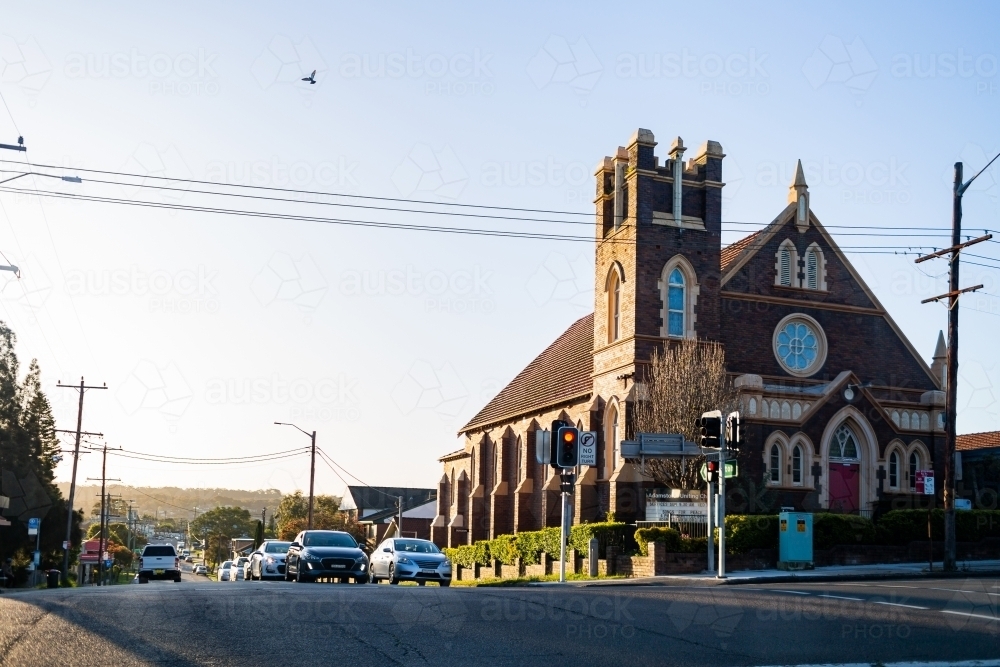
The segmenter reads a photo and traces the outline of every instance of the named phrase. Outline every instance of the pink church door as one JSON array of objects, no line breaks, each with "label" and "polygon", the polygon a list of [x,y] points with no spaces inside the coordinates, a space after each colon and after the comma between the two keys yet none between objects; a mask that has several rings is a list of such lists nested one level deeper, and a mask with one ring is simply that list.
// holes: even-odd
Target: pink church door
[{"label": "pink church door", "polygon": [[832,511],[848,513],[853,513],[859,509],[860,473],[860,465],[856,463],[852,464],[830,462],[829,467],[829,507]]}]

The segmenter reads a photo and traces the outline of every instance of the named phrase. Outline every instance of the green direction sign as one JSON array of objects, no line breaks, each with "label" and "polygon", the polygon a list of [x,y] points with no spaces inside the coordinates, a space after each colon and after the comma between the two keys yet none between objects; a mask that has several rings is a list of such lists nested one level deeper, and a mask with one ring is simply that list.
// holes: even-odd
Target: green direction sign
[{"label": "green direction sign", "polygon": [[[735,459],[730,459],[725,462],[725,478],[728,479],[736,478],[739,473],[737,462]],[[700,475],[703,480],[707,481],[707,464],[703,463],[700,470]]]}]

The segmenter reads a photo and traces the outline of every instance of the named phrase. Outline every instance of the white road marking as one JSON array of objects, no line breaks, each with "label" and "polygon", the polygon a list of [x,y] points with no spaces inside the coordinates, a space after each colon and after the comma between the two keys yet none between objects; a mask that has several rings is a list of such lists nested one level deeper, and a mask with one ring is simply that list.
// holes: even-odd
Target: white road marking
[{"label": "white road marking", "polygon": [[[969,661],[929,662],[918,662],[914,661],[887,663],[883,663],[884,667],[1000,667],[1000,660],[967,660]],[[798,665],[793,667],[871,667],[872,663],[840,663],[808,664]]]},{"label": "white road marking", "polygon": [[825,594],[819,594],[818,596],[820,597],[836,599],[848,600],[853,601],[864,601],[860,598],[850,597]]},{"label": "white road marking", "polygon": [[803,595],[807,596],[812,594],[808,592],[790,590],[772,589],[773,592],[786,593],[794,594],[799,595]]},{"label": "white road marking", "polygon": [[874,601],[874,604],[878,604],[890,606],[894,606],[915,609],[922,610],[926,610],[930,608],[921,606],[904,604],[900,603],[896,603],[883,601]]},{"label": "white road marking", "polygon": [[959,615],[968,617],[977,618],[994,621],[1000,620],[1000,616],[990,616],[982,614],[978,614],[966,612],[962,612],[949,610],[942,610],[942,613],[955,615]]}]

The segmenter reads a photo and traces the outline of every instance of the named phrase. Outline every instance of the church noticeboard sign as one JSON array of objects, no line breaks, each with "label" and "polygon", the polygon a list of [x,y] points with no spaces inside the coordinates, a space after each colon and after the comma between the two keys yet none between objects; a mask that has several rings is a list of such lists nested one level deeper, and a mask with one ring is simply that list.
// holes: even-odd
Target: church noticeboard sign
[{"label": "church noticeboard sign", "polygon": [[915,472],[915,493],[926,495],[935,495],[934,474],[934,470],[919,470]]},{"label": "church noticeboard sign", "polygon": [[707,513],[706,493],[700,490],[672,489],[661,488],[648,490],[646,494],[646,521],[665,521],[672,520],[705,522]]}]

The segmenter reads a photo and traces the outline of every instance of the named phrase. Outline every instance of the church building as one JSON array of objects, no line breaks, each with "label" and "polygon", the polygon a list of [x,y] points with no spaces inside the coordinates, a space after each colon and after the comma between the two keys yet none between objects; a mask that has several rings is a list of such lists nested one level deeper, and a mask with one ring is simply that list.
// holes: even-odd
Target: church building
[{"label": "church building", "polygon": [[431,539],[442,546],[455,546],[510,533],[560,525],[559,475],[535,460],[535,433],[560,418],[599,434],[598,465],[580,467],[572,502],[574,523],[599,520],[611,513],[621,521],[645,519],[645,491],[656,485],[620,453],[620,442],[631,435],[630,422],[651,351],[678,340],[695,339],[722,343],[728,369],[740,397],[747,446],[741,454],[741,481],[764,492],[773,507],[748,507],[746,511],[777,512],[781,506],[872,515],[878,506],[912,500],[917,470],[934,469],[939,480],[943,447],[945,348],[941,337],[930,364],[923,360],[816,216],[800,162],[790,185],[786,206],[762,229],[724,248],[720,240],[724,153],[721,144],[710,140],[691,152],[678,136],[663,155],[657,155],[653,132],[641,128],[614,155],[603,159],[596,172],[595,311],[575,322],[461,428],[465,447],[443,456]]}]

